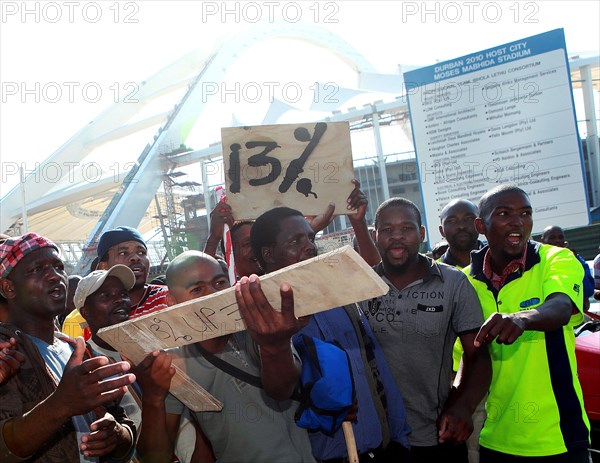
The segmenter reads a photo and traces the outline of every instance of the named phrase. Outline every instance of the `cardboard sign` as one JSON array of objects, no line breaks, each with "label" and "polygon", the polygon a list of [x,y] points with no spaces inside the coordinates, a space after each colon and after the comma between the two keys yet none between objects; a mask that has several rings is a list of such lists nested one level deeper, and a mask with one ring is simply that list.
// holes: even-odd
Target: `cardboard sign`
[{"label": "cardboard sign", "polygon": [[346,201],[353,188],[351,181],[354,177],[349,126],[348,122],[317,122],[302,124],[270,125],[247,127],[225,128],[221,130],[227,196],[236,220],[254,219],[274,207],[285,206],[297,209],[307,216],[322,214],[330,202],[336,203],[336,214],[347,214]]},{"label": "cardboard sign", "polygon": [[[182,346],[244,330],[245,326],[236,303],[234,287],[215,294],[189,301],[115,325],[99,330],[98,335],[113,347],[137,364],[151,351]],[[362,258],[349,245],[285,268],[261,277],[261,286],[267,298],[276,310],[280,310],[280,285],[288,282],[293,288],[295,316],[301,317],[356,302],[380,296],[388,292],[388,286]],[[192,380],[181,371],[177,371],[170,392],[193,410],[209,410],[213,407],[218,407],[219,402],[194,382],[195,388],[189,387]]]}]

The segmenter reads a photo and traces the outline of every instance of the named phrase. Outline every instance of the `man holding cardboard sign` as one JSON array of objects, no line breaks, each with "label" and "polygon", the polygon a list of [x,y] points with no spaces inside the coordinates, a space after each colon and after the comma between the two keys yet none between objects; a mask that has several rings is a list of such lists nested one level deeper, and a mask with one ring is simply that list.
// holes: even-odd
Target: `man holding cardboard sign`
[{"label": "man holding cardboard sign", "polygon": [[[275,311],[263,295],[258,278],[254,275],[249,279],[245,276],[236,286],[236,298],[239,309],[248,329],[183,347],[178,353],[172,353],[176,358],[173,362],[224,404],[224,409],[217,413],[208,412],[196,413],[196,419],[211,444],[201,447],[198,441],[195,457],[203,456],[202,461],[210,461],[213,457],[222,462],[290,462],[312,462],[311,450],[306,431],[295,426],[293,416],[297,405],[289,400],[299,376],[299,366],[291,347],[290,339],[303,323],[294,317],[292,289],[289,285],[281,287],[282,312]],[[170,378],[174,373],[169,355],[156,353],[154,359],[150,358],[142,366],[148,372],[139,376],[143,391],[143,423],[139,449],[145,460],[168,462],[184,405],[172,396],[167,396]],[[180,303],[217,292],[230,286],[227,277],[216,259],[196,251],[188,251],[174,259],[167,272],[167,282],[170,292],[169,303]],[[214,366],[206,357],[212,355],[254,376],[260,376],[265,390],[259,389]]]},{"label": "man holding cardboard sign", "polygon": [[[355,384],[358,404],[357,422],[353,424],[356,445],[363,461],[381,462],[392,461],[399,462],[408,461],[408,435],[409,431],[402,399],[388,367],[382,351],[372,333],[364,316],[355,303],[314,314],[309,323],[300,333],[321,339],[337,341],[348,354]],[[301,212],[290,208],[283,207],[270,210],[258,218],[251,231],[252,248],[261,265],[268,274],[314,257],[317,251],[314,241],[314,232]],[[349,456],[341,429],[331,436],[320,432],[310,433],[313,454],[320,462],[344,462]],[[343,275],[340,271],[337,276],[338,282],[344,276],[348,282],[353,280],[353,270],[347,267]],[[330,281],[328,293],[336,293],[335,283]],[[366,208],[364,202],[357,210]]]}]

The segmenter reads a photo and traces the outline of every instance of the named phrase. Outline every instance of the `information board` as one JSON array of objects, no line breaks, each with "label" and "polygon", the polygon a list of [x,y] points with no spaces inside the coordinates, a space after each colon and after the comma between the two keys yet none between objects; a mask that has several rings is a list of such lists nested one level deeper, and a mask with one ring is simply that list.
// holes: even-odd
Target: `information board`
[{"label": "information board", "polygon": [[495,47],[404,74],[406,85],[429,241],[432,245],[441,239],[438,229],[440,210],[453,198],[465,198],[477,203],[482,194],[495,185],[505,183],[516,184],[529,194],[534,212],[534,234],[551,224],[567,228],[589,224],[589,210],[586,193],[581,151],[575,116],[564,34],[562,28]]}]

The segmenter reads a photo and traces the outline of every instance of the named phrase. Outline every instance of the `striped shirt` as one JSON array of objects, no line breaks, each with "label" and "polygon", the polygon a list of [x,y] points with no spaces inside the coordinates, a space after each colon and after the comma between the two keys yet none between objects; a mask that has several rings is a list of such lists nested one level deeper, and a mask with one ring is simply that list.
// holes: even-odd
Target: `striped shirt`
[{"label": "striped shirt", "polygon": [[132,308],[129,317],[131,319],[167,308],[168,306],[167,302],[168,290],[167,286],[149,284],[143,297],[136,307]]}]

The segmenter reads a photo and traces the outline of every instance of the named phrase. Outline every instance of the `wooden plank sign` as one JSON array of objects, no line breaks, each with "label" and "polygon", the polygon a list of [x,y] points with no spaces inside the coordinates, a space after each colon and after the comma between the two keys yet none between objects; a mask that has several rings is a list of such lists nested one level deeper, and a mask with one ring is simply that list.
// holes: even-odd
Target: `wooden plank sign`
[{"label": "wooden plank sign", "polygon": [[[218,293],[189,301],[115,325],[99,330],[99,336],[117,350],[137,364],[148,353],[155,350],[177,347],[244,330],[245,326],[237,306],[234,287]],[[295,316],[299,317],[383,295],[388,292],[388,286],[349,245],[288,267],[261,277],[261,286],[267,298],[276,310],[280,310],[280,285],[288,282],[293,287]],[[190,379],[178,371],[176,384],[183,383],[176,391],[171,387],[171,392],[193,410],[200,406],[205,410],[215,405],[215,399],[196,384],[197,388],[192,391],[189,387]]]},{"label": "wooden plank sign", "polygon": [[[155,337],[143,331],[137,329],[133,324],[130,326],[124,326],[116,332],[110,330],[111,327],[102,329],[98,333],[101,338],[111,340],[111,346],[123,354],[136,365],[140,363],[148,353],[157,350],[163,349],[162,343],[156,341]],[[171,381],[170,392],[175,396],[190,409],[195,412],[212,411],[219,411],[223,408],[223,404],[209,393],[191,378],[175,364],[173,364],[176,371]],[[109,333],[101,333],[104,331],[109,331]],[[115,336],[119,336],[117,341]]]},{"label": "wooden plank sign", "polygon": [[228,200],[236,220],[254,219],[274,207],[285,206],[297,209],[307,216],[322,214],[330,202],[335,202],[337,214],[356,213],[345,208],[346,201],[353,188],[351,181],[354,177],[349,126],[348,122],[317,122],[312,123],[226,128],[221,129],[226,188]]}]

